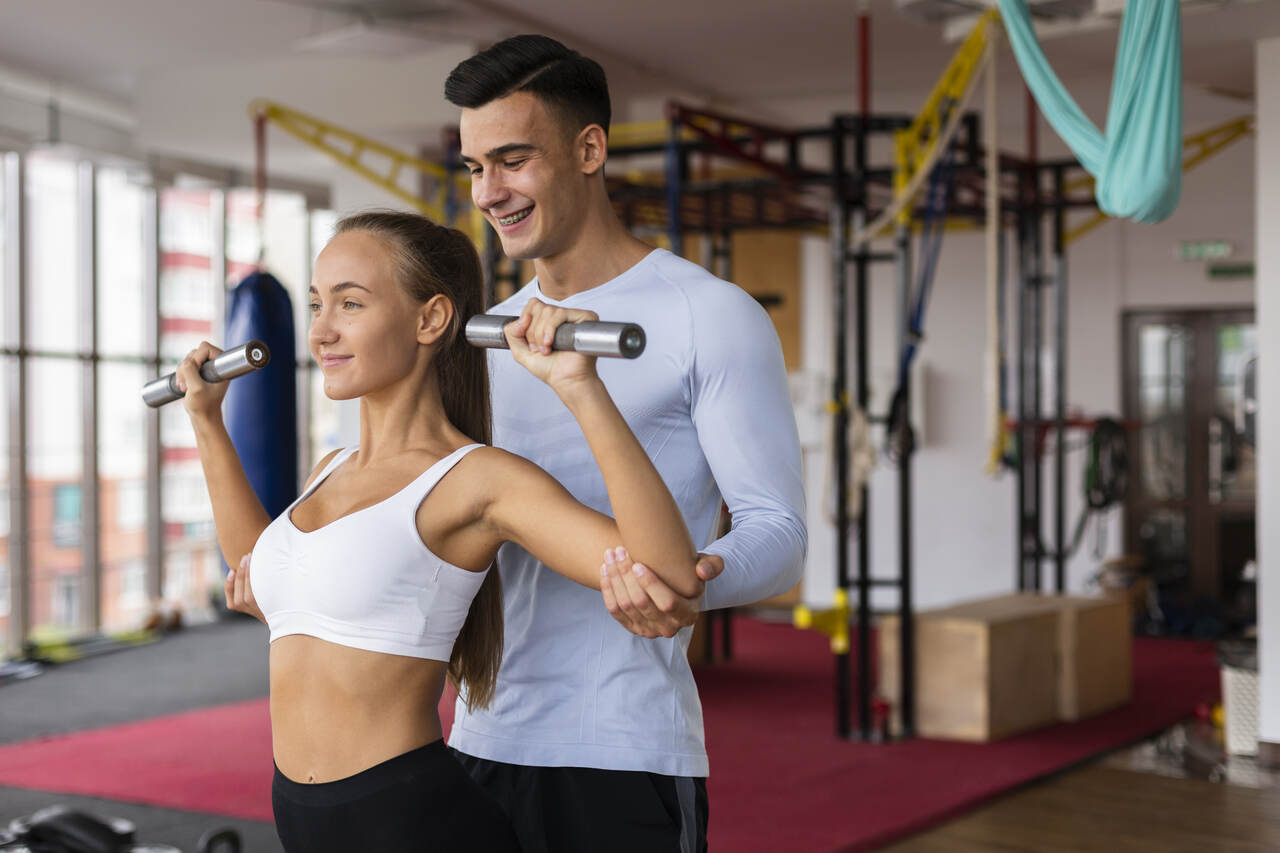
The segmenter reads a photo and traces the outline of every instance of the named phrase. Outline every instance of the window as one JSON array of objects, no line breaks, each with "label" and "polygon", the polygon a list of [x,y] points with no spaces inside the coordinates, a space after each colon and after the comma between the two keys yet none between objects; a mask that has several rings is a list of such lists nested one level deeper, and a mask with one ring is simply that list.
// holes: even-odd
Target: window
[{"label": "window", "polygon": [[26,184],[28,269],[27,306],[29,344],[34,350],[76,352],[80,349],[78,314],[80,304],[77,233],[77,174],[75,162],[37,151],[28,155]]},{"label": "window", "polygon": [[79,625],[80,619],[80,578],[75,575],[63,575],[57,577],[53,585],[54,596],[53,603],[53,621],[55,626],[61,628],[72,628]]},{"label": "window", "polygon": [[[7,231],[6,216],[8,160],[18,156],[0,150],[0,311],[6,314],[13,303],[12,296],[17,284],[7,273],[5,254],[8,249],[6,235]],[[15,343],[16,335],[16,325],[9,316],[0,316],[0,346],[9,347]],[[4,428],[3,419],[0,419],[0,429]]]},{"label": "window", "polygon": [[192,554],[188,551],[172,551],[167,555],[164,594],[164,600],[171,602],[185,602],[191,590],[192,584]]},{"label": "window", "polygon": [[144,480],[129,480],[116,483],[116,527],[121,531],[144,530],[146,521],[146,485]]},{"label": "window", "polygon": [[[99,414],[97,435],[100,510],[98,518],[100,573],[98,588],[101,629],[108,632],[136,629],[145,618],[147,550],[147,420],[155,415],[139,402],[138,391],[154,374],[144,365],[110,360],[109,354],[97,365]],[[143,254],[140,228],[131,252],[118,245],[113,251],[116,261],[100,261],[99,292],[112,294],[108,300],[99,299],[101,324],[115,324],[116,314],[138,314],[134,322],[142,324],[141,280],[130,281],[126,270]],[[113,344],[110,336],[100,334],[100,345],[126,356],[128,347],[140,353],[145,344],[141,333],[129,340],[121,334]],[[99,222],[100,240],[120,224],[109,226],[101,217],[108,215],[102,211]],[[107,190],[101,189],[100,204],[107,205]],[[133,245],[135,236],[123,235],[120,240]],[[124,206],[127,197],[112,204]],[[111,303],[109,311],[103,305],[104,301]],[[128,327],[127,319],[118,328]]]},{"label": "window", "polygon": [[82,501],[82,491],[79,484],[64,484],[53,486],[54,514],[52,533],[55,548],[78,547],[81,543]]},{"label": "window", "polygon": [[[151,412],[139,403],[138,391],[151,377],[149,333],[159,311],[159,356],[169,366],[203,338],[222,344],[226,281],[258,260],[260,239],[267,264],[294,297],[298,352],[274,354],[284,360],[305,353],[306,297],[315,227],[327,232],[333,217],[314,220],[301,193],[271,192],[260,231],[254,193],[215,186],[216,180],[177,176],[176,185],[158,187],[119,160],[90,167],[88,153],[38,148],[22,154],[0,152],[0,236],[7,222],[26,251],[25,274],[8,276],[5,261],[17,247],[0,243],[0,349],[0,400],[5,400],[16,376],[26,377],[26,411],[0,415],[0,633],[0,653],[19,651],[8,647],[7,625],[19,620],[35,634],[69,635],[84,629],[126,630],[140,625],[157,591],[151,571],[158,561],[165,593],[189,615],[210,612],[209,589],[221,585],[222,569],[208,499],[190,425],[179,405],[160,411],[161,518],[154,520],[148,473]],[[23,417],[26,482],[9,482],[10,427],[13,416]],[[82,322],[90,285],[82,276],[90,268],[95,273],[96,352]],[[10,530],[10,503],[23,500],[26,530]],[[96,535],[99,565],[84,566],[82,546]],[[161,526],[163,554],[151,554],[150,523]],[[26,558],[20,565],[11,552],[10,537],[24,537]],[[29,333],[23,353],[15,350],[20,319]],[[20,288],[26,313],[21,317],[11,312]],[[86,467],[97,470],[98,483],[82,482]],[[84,418],[87,400],[96,402],[96,419]],[[24,174],[20,197],[9,198],[19,187],[7,179]],[[91,247],[81,234],[91,223],[96,235]],[[97,435],[83,433],[85,423],[97,422]],[[158,277],[154,293],[147,283],[152,270]],[[84,527],[89,515],[96,517],[97,530]],[[82,599],[92,587],[101,601]],[[326,418],[325,435],[331,440],[332,418]],[[84,393],[92,380],[98,393]],[[90,178],[96,193],[84,193]]]},{"label": "window", "polygon": [[145,192],[121,170],[104,168],[97,175],[97,302],[99,348],[103,355],[143,356],[147,313],[144,296],[145,266]]},{"label": "window", "polygon": [[27,381],[26,430],[26,484],[21,498],[27,501],[27,530],[10,532],[27,538],[28,563],[21,568],[26,595],[12,607],[27,602],[32,609],[26,616],[33,632],[79,628],[83,529],[81,509],[86,438],[83,431],[85,341],[80,320],[82,282],[78,216],[80,175],[76,161],[53,151],[33,151],[24,157],[26,180],[23,194],[26,259],[24,290],[29,349],[35,352],[19,359]]},{"label": "window", "polygon": [[67,593],[60,589],[64,577],[78,577],[83,570],[83,550],[79,547],[84,535],[81,509],[84,444],[82,410],[83,366],[75,359],[30,357],[25,360],[29,383],[27,413],[27,477],[25,498],[28,502],[27,522],[28,564],[25,599],[33,609],[29,616],[32,629],[73,627],[61,617],[70,611],[63,607]]},{"label": "window", "polygon": [[137,611],[146,607],[147,601],[145,584],[146,566],[142,560],[133,560],[118,568],[119,588],[116,601],[121,610]]}]

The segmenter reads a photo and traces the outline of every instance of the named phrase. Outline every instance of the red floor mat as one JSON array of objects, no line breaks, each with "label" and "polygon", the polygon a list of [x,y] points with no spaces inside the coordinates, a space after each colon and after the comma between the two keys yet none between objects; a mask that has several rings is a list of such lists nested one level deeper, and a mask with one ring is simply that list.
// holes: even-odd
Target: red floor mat
[{"label": "red floor mat", "polygon": [[[834,738],[832,661],[824,637],[740,618],[735,622],[735,661],[699,672],[712,769],[709,785],[712,849],[731,851],[825,851],[869,849],[948,818],[1007,789],[1157,731],[1186,716],[1198,701],[1217,695],[1217,668],[1210,643],[1139,639],[1135,642],[1134,700],[1129,706],[1076,724],[1056,726],[989,745],[969,745],[920,740],[884,746],[839,742]],[[271,763],[266,699],[2,747],[0,751],[0,785],[85,795],[244,818],[269,820]]]}]

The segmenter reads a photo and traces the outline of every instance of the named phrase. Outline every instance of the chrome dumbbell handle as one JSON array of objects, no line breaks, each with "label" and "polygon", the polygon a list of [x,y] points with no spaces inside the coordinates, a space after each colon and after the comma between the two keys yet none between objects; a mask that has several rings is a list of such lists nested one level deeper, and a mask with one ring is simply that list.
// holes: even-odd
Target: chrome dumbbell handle
[{"label": "chrome dumbbell handle", "polygon": [[[244,344],[226,351],[202,364],[200,368],[200,375],[207,382],[217,382],[226,381],[264,367],[270,360],[269,348],[262,341],[252,340]],[[185,394],[178,389],[176,373],[171,373],[148,382],[142,389],[142,396],[147,405],[155,408],[182,398]]]},{"label": "chrome dumbbell handle", "polygon": [[[565,323],[558,327],[552,345],[552,350],[571,350],[587,355],[633,359],[644,351],[646,341],[643,329],[634,323],[594,321],[577,323]],[[492,348],[509,348],[502,328],[519,318],[515,316],[481,314],[472,316],[465,326],[466,340],[474,346]]]}]

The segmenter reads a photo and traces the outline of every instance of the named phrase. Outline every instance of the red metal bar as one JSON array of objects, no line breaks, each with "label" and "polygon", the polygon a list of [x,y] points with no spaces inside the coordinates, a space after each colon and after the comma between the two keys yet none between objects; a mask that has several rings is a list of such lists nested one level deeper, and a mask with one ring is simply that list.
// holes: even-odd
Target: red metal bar
[{"label": "red metal bar", "polygon": [[871,75],[870,66],[870,20],[864,4],[858,20],[859,50],[859,109],[863,118],[869,117],[871,113],[870,86]]},{"label": "red metal bar", "polygon": [[[790,169],[786,164],[770,160],[763,156],[763,145],[770,141],[789,141],[796,137],[794,132],[777,128],[700,109],[691,109],[672,102],[668,107],[668,115],[682,126],[688,128],[710,143],[725,156],[749,162],[785,180],[792,180],[806,174]],[[748,132],[750,139],[745,147],[731,137],[730,126],[740,126]],[[711,130],[703,125],[710,123],[714,126]]]},{"label": "red metal bar", "polygon": [[255,157],[255,188],[257,200],[257,217],[260,230],[262,225],[265,196],[267,187],[266,142],[267,117],[264,111],[259,111],[254,119]]}]

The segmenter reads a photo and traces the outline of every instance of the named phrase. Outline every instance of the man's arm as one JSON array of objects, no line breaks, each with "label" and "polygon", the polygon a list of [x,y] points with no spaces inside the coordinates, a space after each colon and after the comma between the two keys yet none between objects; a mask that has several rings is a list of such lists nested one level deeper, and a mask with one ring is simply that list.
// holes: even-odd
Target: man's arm
[{"label": "man's arm", "polygon": [[717,295],[715,306],[693,305],[695,356],[691,377],[692,411],[699,442],[734,522],[730,531],[701,551],[723,559],[724,573],[707,585],[703,600],[703,610],[751,604],[792,588],[801,578],[807,541],[801,456],[795,419],[779,339],[767,314],[750,295],[736,288]]},{"label": "man's arm", "polygon": [[[729,306],[718,300],[714,310],[702,311],[693,306],[696,352],[691,379],[693,416],[699,440],[716,481],[733,516],[733,529],[709,545],[699,557],[696,574],[706,585],[704,594],[687,598],[676,594],[642,564],[607,564],[602,567],[602,592],[607,609],[629,632],[648,637],[671,637],[682,627],[693,624],[701,610],[749,604],[790,589],[800,580],[807,541],[799,444],[780,346],[772,323],[752,297],[737,289],[728,292]],[[709,319],[699,328],[698,319],[716,317],[713,330]]]}]

